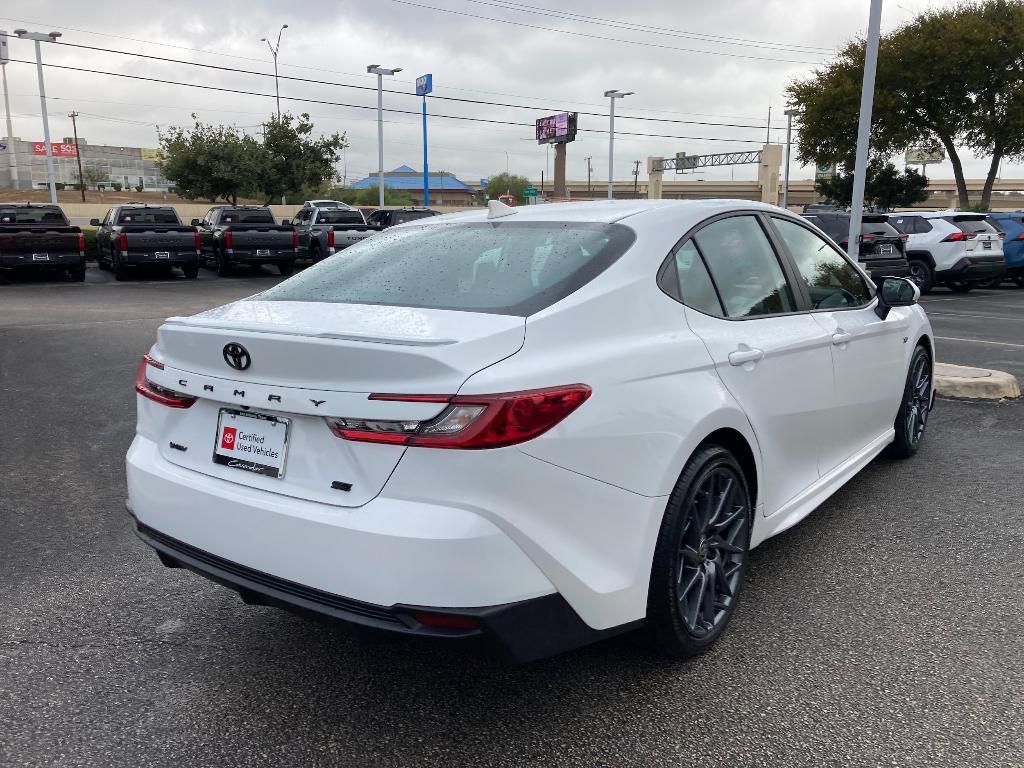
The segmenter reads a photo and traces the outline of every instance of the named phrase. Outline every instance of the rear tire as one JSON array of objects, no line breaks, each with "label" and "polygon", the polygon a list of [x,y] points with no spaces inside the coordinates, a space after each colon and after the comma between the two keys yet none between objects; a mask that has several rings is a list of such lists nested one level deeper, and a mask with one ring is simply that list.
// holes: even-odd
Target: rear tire
[{"label": "rear tire", "polygon": [[948,286],[952,292],[959,294],[964,294],[970,292],[975,286],[974,282],[959,281],[957,282],[949,283]]},{"label": "rear tire", "polygon": [[182,267],[183,274],[186,279],[197,279],[199,272],[199,264],[193,265],[186,265]]},{"label": "rear tire", "polygon": [[86,266],[84,263],[78,266],[68,267],[68,273],[69,277],[72,282],[84,282],[86,274]]},{"label": "rear tire", "polygon": [[747,566],[753,505],[742,468],[731,452],[717,445],[707,445],[697,451],[687,463],[669,499],[654,553],[648,598],[646,628],[650,641],[663,653],[674,658],[689,658],[706,652],[724,631],[735,608]]},{"label": "rear tire", "polygon": [[1019,287],[1024,288],[1024,276],[1017,276],[1012,278],[1013,282]]},{"label": "rear tire", "polygon": [[932,270],[927,262],[919,259],[909,259],[910,275],[910,279],[914,281],[918,286],[922,294],[926,294],[930,292],[934,286],[934,275]]},{"label": "rear tire", "polygon": [[217,273],[219,277],[230,277],[233,271],[231,262],[227,255],[221,252],[216,252],[215,256],[217,267]]},{"label": "rear tire", "polygon": [[895,439],[886,452],[893,458],[905,459],[915,455],[923,438],[930,412],[933,384],[933,368],[930,355],[924,346],[918,345],[911,359],[902,401],[894,423]]},{"label": "rear tire", "polygon": [[112,268],[114,275],[116,281],[125,281],[128,277],[128,268],[123,263],[119,255],[115,253],[112,257]]},{"label": "rear tire", "polygon": [[314,264],[320,261],[323,257],[320,249],[319,244],[315,243],[310,247],[310,261]]},{"label": "rear tire", "polygon": [[280,275],[285,276],[290,276],[294,271],[294,263],[290,262],[281,262],[277,264]]}]

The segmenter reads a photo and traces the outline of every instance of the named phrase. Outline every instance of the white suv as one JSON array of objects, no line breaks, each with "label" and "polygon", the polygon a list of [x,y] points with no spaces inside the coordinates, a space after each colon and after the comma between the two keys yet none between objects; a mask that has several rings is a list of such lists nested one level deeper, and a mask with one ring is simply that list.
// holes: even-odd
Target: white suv
[{"label": "white suv", "polygon": [[1003,277],[1006,267],[1002,247],[1002,235],[986,221],[984,214],[945,211],[947,212],[896,213],[888,215],[890,222],[899,230],[909,235],[906,251],[912,278],[925,294],[937,285],[945,285],[955,292],[967,292],[977,284]]}]

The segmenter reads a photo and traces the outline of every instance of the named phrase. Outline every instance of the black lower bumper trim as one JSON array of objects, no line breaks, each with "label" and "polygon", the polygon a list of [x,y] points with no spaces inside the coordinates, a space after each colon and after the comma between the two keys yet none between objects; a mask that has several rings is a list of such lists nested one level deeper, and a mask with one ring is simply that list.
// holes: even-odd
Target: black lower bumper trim
[{"label": "black lower bumper trim", "polygon": [[[362,602],[289,581],[221,558],[166,535],[140,522],[136,522],[138,536],[157,552],[163,564],[170,567],[183,567],[238,592],[245,602],[282,608],[311,618],[341,621],[407,635],[449,639],[483,638],[500,654],[516,662],[527,662],[579,647],[633,628],[641,621],[605,630],[596,630],[585,624],[561,595],[554,594],[515,603],[477,608],[448,608],[397,604],[389,607]],[[414,618],[419,613],[471,617],[479,623],[479,629],[451,629],[425,626]]]},{"label": "black lower bumper trim", "polygon": [[979,256],[962,258],[947,271],[935,273],[939,281],[950,281],[954,282],[967,281],[984,281],[1004,276],[1006,272],[1006,264],[1003,256]]}]

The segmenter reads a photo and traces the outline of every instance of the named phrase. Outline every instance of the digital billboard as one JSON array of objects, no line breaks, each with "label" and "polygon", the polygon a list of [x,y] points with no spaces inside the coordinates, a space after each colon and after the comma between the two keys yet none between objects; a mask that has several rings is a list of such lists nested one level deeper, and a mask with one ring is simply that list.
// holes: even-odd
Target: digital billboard
[{"label": "digital billboard", "polygon": [[574,141],[577,133],[577,113],[569,113],[565,112],[553,115],[536,120],[536,139],[540,144],[551,143],[562,143]]}]

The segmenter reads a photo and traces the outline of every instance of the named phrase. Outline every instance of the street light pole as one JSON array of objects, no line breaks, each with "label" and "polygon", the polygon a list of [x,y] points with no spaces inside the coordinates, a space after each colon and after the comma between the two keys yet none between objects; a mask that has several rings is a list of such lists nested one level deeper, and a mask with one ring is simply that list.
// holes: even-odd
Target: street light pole
[{"label": "street light pole", "polygon": [[391,76],[403,70],[399,68],[385,68],[378,65],[370,65],[366,68],[368,73],[377,74],[378,105],[377,109],[378,117],[378,161],[379,175],[378,179],[379,195],[379,207],[383,209],[385,202],[385,188],[383,174],[384,161],[383,144],[383,127],[382,76],[387,75]]},{"label": "street light pole", "polygon": [[9,97],[9,90],[6,75],[6,64],[8,60],[8,45],[6,32],[0,29],[0,74],[2,74],[2,80],[6,118],[7,155],[12,188],[16,190],[19,186],[17,155],[15,151]]},{"label": "street light pole", "polygon": [[609,149],[608,176],[607,199],[613,200],[613,179],[614,157],[614,124],[615,100],[633,94],[633,92],[624,92],[616,90],[609,90],[604,93],[605,97],[609,98],[610,102],[609,119]]},{"label": "street light pole", "polygon": [[281,115],[278,78],[278,53],[280,48],[281,38],[284,29],[288,28],[289,24],[283,24],[279,30],[275,45],[272,46],[268,38],[261,38],[261,42],[266,42],[272,54],[274,67],[275,89],[276,110],[279,120]]},{"label": "street light pole", "polygon": [[51,204],[56,205],[57,199],[51,139],[49,129],[44,79],[42,66],[40,42],[55,42],[62,34],[58,32],[40,33],[29,32],[24,29],[15,29],[15,35],[22,39],[34,40],[40,100],[44,133],[45,151],[47,162],[47,173]]},{"label": "street light pole", "polygon": [[850,220],[850,227],[848,235],[848,254],[852,260],[857,261],[859,251],[870,128],[878,51],[879,47],[882,0],[871,0],[861,96]]},{"label": "street light pole", "polygon": [[788,209],[788,200],[790,173],[791,141],[791,136],[792,120],[793,116],[799,114],[799,109],[792,108],[785,111],[787,118],[786,141],[785,166],[784,173],[783,198],[782,207]]}]

